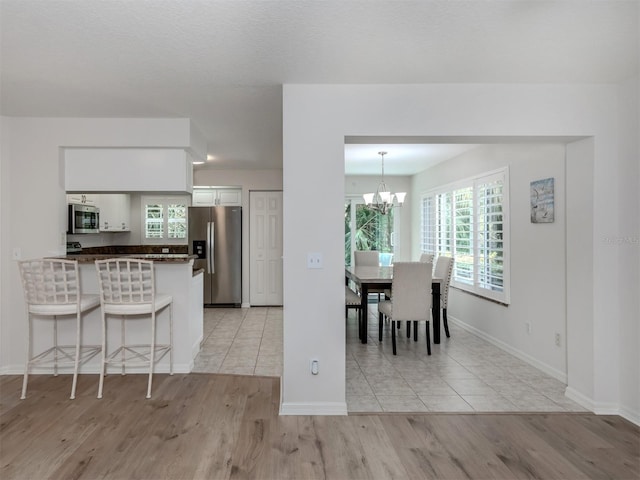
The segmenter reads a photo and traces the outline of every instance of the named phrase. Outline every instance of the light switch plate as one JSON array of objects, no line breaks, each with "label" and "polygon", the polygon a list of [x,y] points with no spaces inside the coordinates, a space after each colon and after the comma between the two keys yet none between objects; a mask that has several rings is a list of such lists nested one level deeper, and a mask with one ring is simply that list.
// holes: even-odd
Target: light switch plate
[{"label": "light switch plate", "polygon": [[323,262],[322,255],[323,254],[315,252],[317,253],[308,253],[307,256],[307,268],[310,269],[319,269],[323,268]]}]

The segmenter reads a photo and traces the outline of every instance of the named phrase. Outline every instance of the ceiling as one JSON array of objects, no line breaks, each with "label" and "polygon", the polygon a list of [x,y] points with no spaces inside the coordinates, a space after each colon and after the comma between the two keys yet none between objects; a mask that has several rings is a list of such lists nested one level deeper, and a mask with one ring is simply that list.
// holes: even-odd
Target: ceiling
[{"label": "ceiling", "polygon": [[[0,114],[7,116],[70,117],[189,117],[207,140],[211,160],[201,168],[282,168],[282,85],[286,83],[343,84],[496,83],[610,83],[632,77],[638,70],[638,48],[639,0],[456,0],[383,1],[373,0],[273,0],[225,1],[203,0],[0,0]],[[379,150],[388,150],[389,174],[409,174],[425,162],[438,162],[466,147],[458,145],[432,145],[420,142],[396,150],[373,139],[369,145],[346,145],[346,172],[357,174],[379,173]]]}]

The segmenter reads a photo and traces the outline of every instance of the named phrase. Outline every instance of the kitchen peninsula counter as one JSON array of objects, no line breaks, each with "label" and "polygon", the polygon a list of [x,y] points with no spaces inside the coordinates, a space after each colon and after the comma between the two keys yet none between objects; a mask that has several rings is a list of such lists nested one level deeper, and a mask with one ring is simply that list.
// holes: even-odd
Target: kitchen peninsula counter
[{"label": "kitchen peninsula counter", "polygon": [[[81,287],[83,293],[96,294],[100,292],[95,264],[96,260],[112,258],[133,258],[154,261],[156,291],[172,295],[174,373],[189,373],[192,369],[203,338],[203,271],[193,268],[194,260],[197,256],[181,252],[160,253],[143,249],[115,249],[111,247],[101,248],[83,249],[82,253],[71,253],[66,255],[55,257],[78,261]],[[101,344],[101,313],[99,307],[84,315],[83,332],[83,344]],[[150,326],[148,321],[135,319],[126,322],[127,343],[149,343],[150,335]],[[157,317],[157,342],[164,343],[168,342],[169,308],[161,311]],[[108,323],[108,350],[111,351],[120,345],[120,321],[114,317]],[[165,355],[156,365],[155,372],[160,373],[169,373],[169,355]],[[95,373],[99,371],[99,358],[94,358],[83,367],[82,372]],[[127,368],[128,373],[145,373],[149,370],[137,368]]]}]

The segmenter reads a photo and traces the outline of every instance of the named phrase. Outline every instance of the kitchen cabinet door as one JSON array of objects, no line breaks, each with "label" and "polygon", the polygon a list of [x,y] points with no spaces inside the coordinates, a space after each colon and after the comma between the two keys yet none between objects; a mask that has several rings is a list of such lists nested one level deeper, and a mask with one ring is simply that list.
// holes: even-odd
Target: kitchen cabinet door
[{"label": "kitchen cabinet door", "polygon": [[217,195],[218,201],[217,205],[222,206],[241,206],[241,189],[217,189]]},{"label": "kitchen cabinet door", "polygon": [[209,189],[205,190],[194,190],[192,197],[192,206],[216,206],[216,191]]},{"label": "kitchen cabinet door", "polygon": [[242,190],[239,188],[202,188],[200,189],[194,189],[192,196],[192,206],[242,206],[241,196]]},{"label": "kitchen cabinet door", "polygon": [[97,197],[100,195],[94,194],[85,194],[76,193],[72,194],[67,194],[67,203],[80,204],[93,205],[97,205]]},{"label": "kitchen cabinet door", "polygon": [[100,232],[121,232],[130,231],[130,194],[103,194],[99,196],[98,205],[100,209]]}]

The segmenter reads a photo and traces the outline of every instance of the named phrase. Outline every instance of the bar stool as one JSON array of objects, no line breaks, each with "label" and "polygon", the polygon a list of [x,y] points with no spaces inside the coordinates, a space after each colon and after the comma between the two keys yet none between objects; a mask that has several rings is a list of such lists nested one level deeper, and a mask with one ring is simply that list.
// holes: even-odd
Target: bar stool
[{"label": "bar stool", "polygon": [[[152,379],[155,363],[159,361],[168,353],[170,357],[170,374],[173,375],[173,355],[172,296],[155,292],[154,261],[125,258],[114,258],[95,261],[100,287],[100,301],[102,312],[102,359],[98,394],[98,398],[102,398],[105,371],[108,365],[120,366],[124,375],[126,366],[135,367],[149,367],[149,374],[146,398],[151,398]],[[126,344],[125,323],[132,320],[132,316],[151,315],[150,344]],[[121,316],[121,346],[108,354],[107,349],[107,320],[110,315]],[[169,306],[169,344],[156,344],[156,313]]]},{"label": "bar stool", "polygon": [[[29,373],[32,366],[53,367],[55,377],[58,375],[58,367],[73,366],[74,371],[70,399],[75,398],[79,366],[94,357],[102,350],[98,345],[81,345],[82,314],[100,305],[99,295],[80,294],[78,266],[77,261],[57,259],[35,259],[18,262],[25,298],[27,317],[27,352],[21,399],[25,399]],[[33,357],[33,316],[53,318],[53,346]],[[58,316],[76,316],[75,345],[58,345]]]}]

